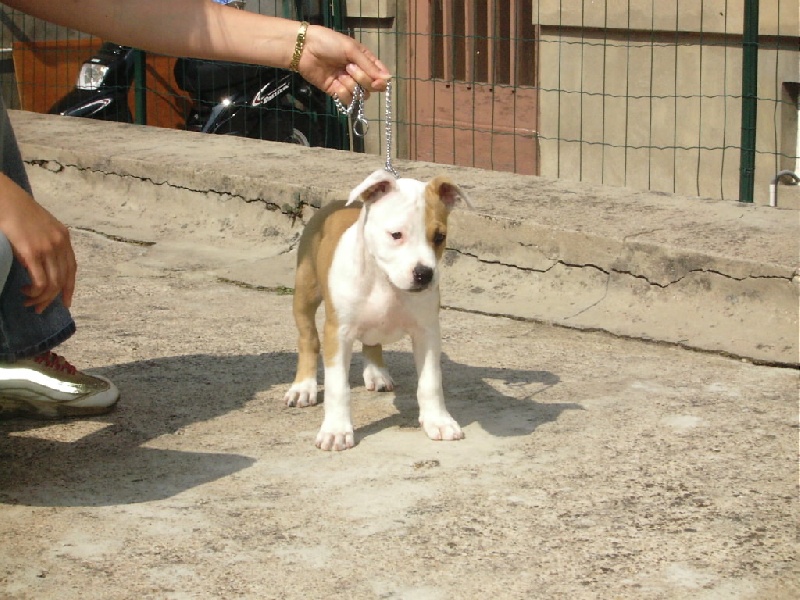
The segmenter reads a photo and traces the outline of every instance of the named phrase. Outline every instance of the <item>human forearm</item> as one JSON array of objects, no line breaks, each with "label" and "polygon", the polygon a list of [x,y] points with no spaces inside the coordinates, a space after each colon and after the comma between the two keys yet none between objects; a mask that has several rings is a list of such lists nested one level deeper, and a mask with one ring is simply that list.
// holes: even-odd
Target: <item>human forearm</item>
[{"label": "human forearm", "polygon": [[7,0],[4,4],[51,22],[96,35],[102,39],[170,55],[217,59],[287,68],[291,59],[298,27],[297,22],[228,8],[207,0],[58,0]]},{"label": "human forearm", "polygon": [[[4,4],[51,22],[96,35],[105,40],[164,54],[264,65],[285,68],[290,66],[299,28],[298,22],[229,8],[207,0],[11,0],[4,0]],[[390,75],[383,64],[364,46],[350,37],[321,26],[310,26],[307,32],[298,68],[304,78],[327,93],[348,102],[357,83],[368,92],[384,90]]]}]

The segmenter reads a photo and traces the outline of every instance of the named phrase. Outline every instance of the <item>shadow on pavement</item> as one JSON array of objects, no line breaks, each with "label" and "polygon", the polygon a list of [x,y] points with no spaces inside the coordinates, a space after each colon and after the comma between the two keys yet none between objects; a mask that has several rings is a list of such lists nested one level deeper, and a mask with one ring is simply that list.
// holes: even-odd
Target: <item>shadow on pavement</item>
[{"label": "shadow on pavement", "polygon": [[[0,421],[0,503],[36,506],[107,506],[154,501],[172,497],[186,490],[223,478],[252,466],[256,458],[228,453],[152,448],[147,444],[164,435],[180,435],[181,429],[240,409],[259,392],[274,390],[276,403],[293,376],[296,356],[292,353],[225,356],[200,354],[144,360],[95,370],[117,383],[123,397],[117,410],[105,416],[91,419],[98,429],[72,442],[34,435],[37,429],[52,426],[53,422],[26,420]],[[500,437],[529,435],[541,424],[556,420],[563,411],[583,408],[573,403],[538,402],[534,399],[560,383],[559,377],[551,372],[464,365],[442,356],[447,407],[463,427],[476,422],[491,435]],[[387,352],[387,363],[398,385],[394,401],[399,413],[357,429],[358,441],[390,427],[417,428],[418,409],[415,394],[417,380],[411,352]],[[361,386],[359,362],[355,360],[350,375],[355,387]]]},{"label": "shadow on pavement", "polygon": [[[488,434],[499,437],[530,435],[540,425],[553,421],[565,410],[584,410],[580,404],[570,403],[536,402],[534,398],[545,393],[560,383],[560,377],[548,371],[479,366],[472,366],[455,362],[443,354],[442,359],[443,382],[447,409],[463,428],[477,422]],[[394,404],[399,413],[356,430],[357,441],[390,427],[418,428],[418,406],[416,398],[417,377],[411,353],[385,352],[386,364],[396,383]],[[351,372],[351,383],[364,386],[360,379],[360,370],[354,362]]]},{"label": "shadow on pavement", "polygon": [[90,419],[100,425],[98,430],[75,441],[60,441],[35,437],[35,430],[53,425],[53,421],[16,420],[0,421],[0,503],[37,506],[104,506],[160,500],[245,469],[255,462],[255,458],[226,453],[169,450],[145,446],[162,435],[179,434],[181,429],[194,423],[210,420],[240,408],[258,393],[284,382],[293,367],[294,354],[279,353],[241,356],[218,356],[202,354],[158,358],[92,370],[113,380],[121,391],[121,401],[114,413]]}]

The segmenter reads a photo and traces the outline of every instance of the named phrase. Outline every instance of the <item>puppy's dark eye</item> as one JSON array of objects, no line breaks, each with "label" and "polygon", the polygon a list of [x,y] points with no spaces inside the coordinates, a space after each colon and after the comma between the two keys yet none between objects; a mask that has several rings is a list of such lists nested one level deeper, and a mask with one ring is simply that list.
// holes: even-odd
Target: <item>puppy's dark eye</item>
[{"label": "puppy's dark eye", "polygon": [[390,233],[391,237],[395,240],[399,240],[402,239],[403,235],[402,232],[392,232]]},{"label": "puppy's dark eye", "polygon": [[440,245],[445,241],[446,237],[444,233],[436,231],[433,237],[433,241],[434,245]]}]

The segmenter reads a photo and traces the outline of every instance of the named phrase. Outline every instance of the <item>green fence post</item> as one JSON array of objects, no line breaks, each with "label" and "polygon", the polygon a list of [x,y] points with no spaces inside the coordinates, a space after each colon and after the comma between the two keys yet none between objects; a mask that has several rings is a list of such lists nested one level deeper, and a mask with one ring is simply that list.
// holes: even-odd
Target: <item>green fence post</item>
[{"label": "green fence post", "polygon": [[754,198],[754,187],[756,140],[757,94],[758,48],[759,0],[745,0],[743,29],[742,92],[740,171],[740,185],[739,202],[752,203]]},{"label": "green fence post", "polygon": [[134,123],[141,125],[146,125],[146,87],[145,52],[141,50],[135,50],[134,55],[134,94],[135,114]]}]

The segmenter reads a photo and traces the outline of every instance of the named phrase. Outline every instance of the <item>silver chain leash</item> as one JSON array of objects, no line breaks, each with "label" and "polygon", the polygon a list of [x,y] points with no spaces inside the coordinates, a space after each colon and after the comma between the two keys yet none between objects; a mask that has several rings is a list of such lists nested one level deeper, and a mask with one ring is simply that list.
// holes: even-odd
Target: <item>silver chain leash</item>
[{"label": "silver chain leash", "polygon": [[[355,112],[356,114],[353,124],[353,133],[358,137],[364,137],[367,133],[369,129],[369,123],[364,114],[364,108],[365,94],[363,88],[357,84],[353,92],[352,99],[349,106],[345,107],[336,95],[334,95],[333,101],[339,112],[349,117]],[[388,79],[385,94],[385,135],[386,159],[384,169],[399,178],[399,175],[392,165],[391,156],[391,145],[393,132],[392,109],[391,95],[392,81]]]},{"label": "silver chain leash", "polygon": [[396,177],[400,177],[392,165],[391,156],[391,147],[393,131],[392,110],[392,101],[391,97],[392,83],[391,79],[387,81],[387,85],[385,93],[385,135],[386,159],[384,169],[392,174]]},{"label": "silver chain leash", "polygon": [[367,134],[369,127],[369,123],[364,114],[364,104],[365,96],[363,88],[357,84],[353,92],[351,102],[346,108],[335,94],[333,98],[333,101],[340,113],[349,117],[356,111],[356,115],[353,125],[353,133],[359,137],[363,137]]}]

